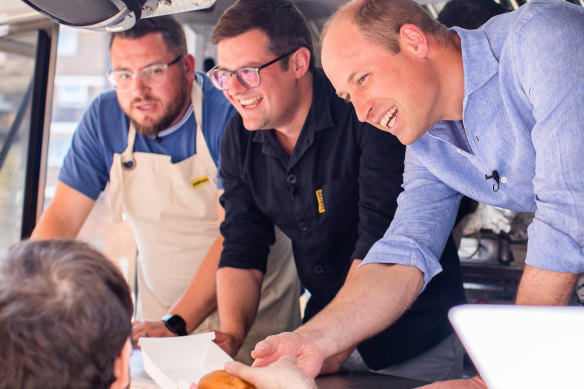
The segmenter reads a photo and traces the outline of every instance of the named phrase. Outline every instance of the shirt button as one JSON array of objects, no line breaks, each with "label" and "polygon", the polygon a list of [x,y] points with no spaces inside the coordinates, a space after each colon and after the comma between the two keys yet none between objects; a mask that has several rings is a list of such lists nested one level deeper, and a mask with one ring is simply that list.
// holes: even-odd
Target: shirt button
[{"label": "shirt button", "polygon": [[300,231],[305,232],[309,230],[309,228],[308,224],[304,222],[300,222],[298,226],[300,230]]},{"label": "shirt button", "polygon": [[321,265],[315,265],[314,268],[314,272],[319,275],[324,273],[324,267]]},{"label": "shirt button", "polygon": [[503,183],[507,183],[508,181],[507,177],[501,177],[501,182]]},{"label": "shirt button", "polygon": [[475,135],[476,141],[479,142],[480,142],[480,141],[479,137]]},{"label": "shirt button", "polygon": [[296,184],[298,180],[296,175],[289,175],[286,180],[287,180],[287,183],[292,185]]}]

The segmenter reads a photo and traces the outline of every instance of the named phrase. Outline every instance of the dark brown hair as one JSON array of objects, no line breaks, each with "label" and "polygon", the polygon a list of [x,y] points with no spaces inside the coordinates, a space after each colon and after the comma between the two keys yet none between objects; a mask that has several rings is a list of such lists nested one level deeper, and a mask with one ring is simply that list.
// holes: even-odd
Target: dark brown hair
[{"label": "dark brown hair", "polygon": [[10,249],[0,269],[0,388],[18,388],[35,389],[68,388],[107,389],[115,380],[113,366],[131,332],[131,320],[133,305],[129,289],[119,270],[101,254],[86,244],[71,240],[60,239],[44,241],[23,241]]},{"label": "dark brown hair", "polygon": [[[217,44],[222,40],[235,37],[254,29],[258,29],[264,32],[269,40],[268,50],[277,57],[286,53],[305,46],[310,52],[310,70],[314,69],[313,41],[305,18],[293,3],[287,0],[239,0],[223,12],[215,27],[212,36],[212,43]],[[288,66],[288,58],[284,58],[281,62],[282,69],[286,70]]]},{"label": "dark brown hair", "polygon": [[168,49],[173,53],[177,55],[187,53],[186,38],[183,30],[179,23],[171,16],[159,16],[157,17],[148,18],[138,20],[132,28],[128,30],[112,33],[110,36],[110,49],[113,41],[116,37],[124,39],[138,39],[152,33],[161,33],[164,41]]}]

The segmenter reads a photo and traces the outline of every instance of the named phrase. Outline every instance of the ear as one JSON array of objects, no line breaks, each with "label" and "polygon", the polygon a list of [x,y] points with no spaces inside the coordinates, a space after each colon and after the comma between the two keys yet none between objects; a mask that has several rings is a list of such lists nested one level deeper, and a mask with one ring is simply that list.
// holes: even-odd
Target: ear
[{"label": "ear", "polygon": [[130,382],[130,378],[129,359],[132,352],[132,347],[131,340],[128,338],[122,350],[119,355],[114,362],[113,370],[116,381],[111,385],[110,389],[118,389],[127,388]]},{"label": "ear", "polygon": [[186,54],[184,60],[184,66],[186,74],[187,81],[190,85],[193,81],[194,83],[195,75],[195,58],[190,54]]},{"label": "ear", "polygon": [[296,78],[300,78],[304,76],[309,69],[310,61],[310,51],[305,47],[301,47],[295,52],[291,56],[289,62],[289,67],[295,74]]},{"label": "ear", "polygon": [[399,33],[400,41],[400,49],[409,52],[421,58],[426,57],[428,52],[428,41],[425,34],[419,27],[412,24],[405,24],[401,26]]}]

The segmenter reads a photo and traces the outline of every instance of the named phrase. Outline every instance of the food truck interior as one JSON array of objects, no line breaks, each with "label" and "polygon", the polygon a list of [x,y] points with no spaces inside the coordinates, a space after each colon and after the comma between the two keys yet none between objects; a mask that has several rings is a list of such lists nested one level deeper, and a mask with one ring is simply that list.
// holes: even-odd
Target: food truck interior
[{"label": "food truck interior", "polygon": [[[12,243],[30,235],[39,216],[52,197],[59,168],[70,141],[73,130],[87,103],[108,86],[104,75],[109,66],[106,31],[128,28],[136,12],[145,17],[171,13],[185,26],[191,52],[195,54],[197,70],[203,70],[205,62],[214,62],[216,51],[209,38],[218,16],[233,2],[228,0],[190,0],[181,1],[139,0],[143,8],[134,10],[134,2],[106,0],[88,2],[80,6],[78,1],[47,2],[36,0],[4,0],[0,6],[0,211],[0,250],[5,251]],[[455,234],[459,243],[465,287],[470,302],[512,303],[522,270],[526,247],[526,229],[531,215],[513,213],[469,202],[466,215],[456,227]],[[135,249],[132,235],[126,226],[108,224],[106,219],[107,199],[103,195],[81,233],[81,238],[89,241],[107,253],[132,280]],[[307,18],[316,38],[325,20],[344,0],[295,0],[297,5]],[[432,15],[437,16],[445,1],[420,0]],[[501,0],[506,9],[514,9],[523,4],[523,0]],[[573,0],[579,5],[584,0]],[[580,302],[575,294],[574,303]]]},{"label": "food truck interior", "polygon": [[[109,67],[107,31],[130,28],[135,17],[151,17],[172,13],[184,25],[190,50],[195,56],[197,70],[203,70],[205,63],[215,61],[216,50],[209,40],[215,21],[233,0],[94,0],[85,2],[70,0],[47,2],[43,0],[3,0],[0,6],[0,249],[3,254],[11,244],[29,236],[45,206],[50,202],[55,189],[57,175],[77,122],[90,100],[108,87],[104,75]],[[464,286],[470,303],[512,303],[523,268],[526,249],[526,229],[532,215],[514,213],[470,202],[468,210],[455,229],[462,265]],[[131,285],[135,277],[135,244],[128,226],[110,224],[107,220],[107,196],[101,195],[79,237],[102,250],[120,267]],[[294,0],[307,19],[316,38],[327,18],[344,0]],[[418,0],[436,18],[445,1]],[[493,0],[512,10],[522,5],[525,0]],[[574,305],[581,302],[577,290],[573,299]],[[584,0],[568,1],[584,6]]]}]

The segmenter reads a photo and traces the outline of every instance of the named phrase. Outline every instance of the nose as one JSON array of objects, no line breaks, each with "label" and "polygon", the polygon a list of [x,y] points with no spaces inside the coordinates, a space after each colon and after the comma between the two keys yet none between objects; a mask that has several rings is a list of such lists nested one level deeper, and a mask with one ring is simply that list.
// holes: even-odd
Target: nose
[{"label": "nose", "polygon": [[354,107],[359,121],[367,123],[371,105],[367,102],[367,100],[360,97],[355,96],[351,96],[351,101]]},{"label": "nose", "polygon": [[142,94],[146,91],[150,89],[144,82],[141,77],[137,76],[134,76],[132,81],[130,90],[135,93]]},{"label": "nose", "polygon": [[233,96],[247,92],[247,88],[241,84],[241,83],[237,78],[235,74],[236,73],[234,73],[230,75],[228,83],[228,89],[229,93]]}]

